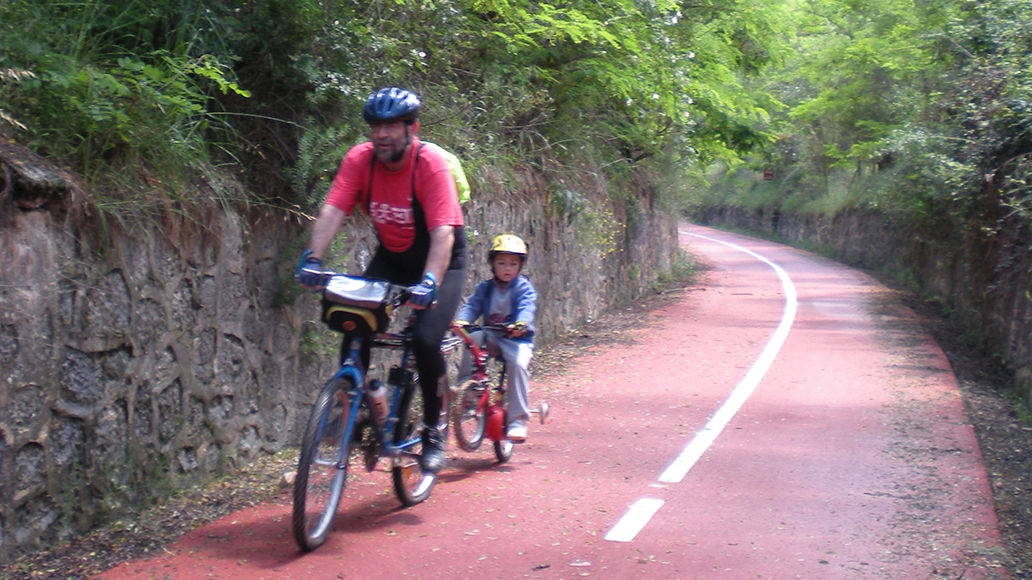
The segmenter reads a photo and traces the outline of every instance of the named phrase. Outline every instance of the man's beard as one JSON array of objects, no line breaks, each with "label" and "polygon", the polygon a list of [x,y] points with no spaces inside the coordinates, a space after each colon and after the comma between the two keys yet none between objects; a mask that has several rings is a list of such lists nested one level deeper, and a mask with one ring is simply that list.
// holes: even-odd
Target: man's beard
[{"label": "man's beard", "polygon": [[397,150],[391,155],[390,162],[395,163],[399,161],[403,158],[405,151],[406,146],[407,147],[408,143],[407,138],[405,144],[398,150]]},{"label": "man's beard", "polygon": [[395,148],[388,154],[385,160],[385,154],[379,149],[375,149],[376,156],[382,163],[398,163],[404,156],[405,152],[410,140],[407,134],[404,141],[399,147]]}]

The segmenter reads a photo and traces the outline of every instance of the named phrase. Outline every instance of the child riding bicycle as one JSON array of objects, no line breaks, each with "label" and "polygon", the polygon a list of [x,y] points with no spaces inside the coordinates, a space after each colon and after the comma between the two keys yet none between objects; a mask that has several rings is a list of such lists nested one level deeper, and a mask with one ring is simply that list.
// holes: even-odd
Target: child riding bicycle
[{"label": "child riding bicycle", "polygon": [[[523,442],[527,435],[526,422],[530,415],[528,393],[530,373],[529,366],[533,352],[534,321],[537,294],[532,282],[521,272],[527,261],[527,246],[521,238],[510,233],[494,237],[488,258],[493,274],[492,278],[479,283],[458,312],[455,323],[464,327],[482,317],[485,325],[505,324],[509,330],[505,333],[489,330],[483,330],[472,333],[473,338],[486,347],[491,354],[502,356],[506,364],[507,386],[505,393],[508,423],[506,437],[513,442]],[[463,355],[459,370],[459,385],[471,374],[472,362],[467,349]]]}]

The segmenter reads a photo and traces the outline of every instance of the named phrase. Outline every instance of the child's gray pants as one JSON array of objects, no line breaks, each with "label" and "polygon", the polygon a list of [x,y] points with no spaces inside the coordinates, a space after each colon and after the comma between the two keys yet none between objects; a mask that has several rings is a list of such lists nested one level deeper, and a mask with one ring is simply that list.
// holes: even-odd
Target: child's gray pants
[{"label": "child's gray pants", "polygon": [[[491,356],[502,355],[506,365],[506,384],[505,403],[509,422],[529,419],[530,409],[528,396],[530,375],[529,366],[533,353],[533,344],[512,339],[494,331],[479,330],[471,333],[472,338],[479,344],[486,347]],[[469,349],[464,349],[459,368],[459,377],[458,384],[460,385],[472,374],[472,361]]]}]

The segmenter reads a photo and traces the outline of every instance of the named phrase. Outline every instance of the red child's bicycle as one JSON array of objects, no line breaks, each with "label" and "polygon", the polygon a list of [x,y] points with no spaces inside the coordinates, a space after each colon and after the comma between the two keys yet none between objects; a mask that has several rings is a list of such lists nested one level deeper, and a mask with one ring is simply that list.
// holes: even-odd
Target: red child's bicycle
[{"label": "red child's bicycle", "polygon": [[[479,448],[485,437],[493,441],[495,454],[499,462],[503,463],[511,459],[514,443],[506,437],[507,420],[505,406],[505,364],[501,357],[495,357],[495,373],[490,370],[491,355],[470,335],[479,330],[507,333],[511,330],[507,325],[499,324],[478,327],[452,324],[451,329],[454,336],[452,344],[457,347],[460,342],[470,351],[473,364],[472,376],[457,387],[458,393],[451,414],[451,421],[458,444],[465,451],[473,452]],[[533,414],[537,414],[542,424],[546,421],[549,410],[547,402],[541,402]],[[497,374],[497,382],[491,382],[491,374]]]}]

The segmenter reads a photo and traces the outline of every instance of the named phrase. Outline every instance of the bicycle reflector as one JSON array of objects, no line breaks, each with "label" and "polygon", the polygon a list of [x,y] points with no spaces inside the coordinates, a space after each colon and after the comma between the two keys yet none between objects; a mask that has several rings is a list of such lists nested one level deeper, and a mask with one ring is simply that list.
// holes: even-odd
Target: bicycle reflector
[{"label": "bicycle reflector", "polygon": [[505,432],[506,413],[502,406],[493,404],[488,408],[487,417],[486,433],[489,439],[496,441],[504,440]]}]

